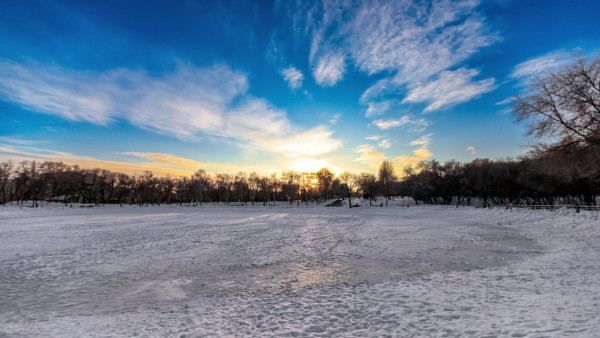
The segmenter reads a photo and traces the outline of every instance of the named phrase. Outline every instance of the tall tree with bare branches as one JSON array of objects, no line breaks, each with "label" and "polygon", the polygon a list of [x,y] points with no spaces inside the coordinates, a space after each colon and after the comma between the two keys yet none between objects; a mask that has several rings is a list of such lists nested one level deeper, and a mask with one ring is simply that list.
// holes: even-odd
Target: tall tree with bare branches
[{"label": "tall tree with bare branches", "polygon": [[341,174],[340,173],[339,178],[343,186],[348,199],[349,208],[352,208],[352,204],[351,199],[355,186],[355,184],[357,181],[356,175],[353,174],[346,170]]},{"label": "tall tree with bare branches", "polygon": [[379,168],[378,175],[379,183],[380,183],[383,195],[386,197],[386,205],[389,198],[391,194],[392,188],[398,178],[395,174],[393,165],[390,161],[384,160]]},{"label": "tall tree with bare branches", "polygon": [[541,139],[537,145],[537,150],[546,151],[561,149],[584,149],[600,146],[600,55],[591,61],[581,57],[577,58],[573,64],[558,71],[549,73],[544,76],[539,76],[531,83],[528,94],[516,97],[513,112],[519,121],[529,121],[529,127],[528,134]]}]

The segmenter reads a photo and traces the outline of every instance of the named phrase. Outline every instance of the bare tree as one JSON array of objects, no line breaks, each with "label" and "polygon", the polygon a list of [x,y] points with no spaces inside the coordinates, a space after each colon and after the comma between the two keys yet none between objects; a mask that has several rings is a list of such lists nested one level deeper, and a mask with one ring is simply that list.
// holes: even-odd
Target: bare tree
[{"label": "bare tree", "polygon": [[321,168],[316,174],[318,182],[319,192],[320,196],[318,197],[321,199],[326,199],[330,197],[332,193],[333,185],[334,174],[327,168]]},{"label": "bare tree", "polygon": [[10,179],[12,175],[13,169],[13,165],[11,161],[8,161],[0,163],[0,204],[4,204],[11,199],[12,192],[13,188],[13,183]]},{"label": "bare tree", "polygon": [[159,200],[159,205],[161,201],[163,201],[167,203],[171,203],[171,198],[173,194],[173,192],[175,188],[175,179],[174,179],[168,175],[164,177],[163,177],[158,180],[159,192],[160,195]]},{"label": "bare tree", "polygon": [[261,178],[260,177],[256,172],[253,172],[249,175],[248,180],[248,184],[252,195],[251,196],[253,206],[256,200],[258,191],[260,187],[260,182]]},{"label": "bare tree", "polygon": [[225,196],[224,202],[228,205],[229,205],[230,199],[231,194],[234,183],[234,176],[233,176],[229,174],[217,174],[216,179],[216,183],[218,187],[220,197],[221,196]]},{"label": "bare tree", "polygon": [[528,134],[540,138],[547,138],[546,142],[540,141],[537,148],[543,151],[557,149],[580,149],[600,145],[600,56],[593,60],[589,61],[581,57],[577,58],[574,64],[556,72],[551,72],[544,76],[539,77],[532,83],[528,94],[516,97],[513,112],[520,121],[529,121],[529,127]]},{"label": "bare tree", "polygon": [[116,188],[118,201],[121,205],[126,202],[128,198],[133,202],[133,196],[132,196],[135,185],[135,179],[125,174],[119,173],[117,176]]},{"label": "bare tree", "polygon": [[191,179],[191,183],[195,192],[194,199],[202,206],[203,194],[207,187],[210,180],[209,176],[204,169],[199,169],[193,174]]},{"label": "bare tree", "polygon": [[[15,188],[15,192],[17,199],[20,199],[22,204],[26,200],[36,201],[41,187],[37,179],[39,174],[36,161],[22,161],[16,171]],[[34,201],[32,205],[36,204]]]},{"label": "bare tree", "polygon": [[234,185],[233,185],[235,192],[234,198],[235,198],[243,204],[245,204],[247,200],[245,197],[246,196],[249,189],[248,186],[247,174],[245,172],[241,171],[234,176]]},{"label": "bare tree", "polygon": [[377,184],[375,175],[370,173],[360,173],[357,179],[357,183],[359,186],[362,193],[362,197],[366,199],[367,197],[369,200],[369,205],[372,205],[372,202],[375,197],[377,188]]},{"label": "bare tree", "polygon": [[352,207],[351,197],[355,187],[356,181],[357,183],[356,175],[353,174],[346,170],[339,175],[339,178],[345,190],[348,199],[349,207],[349,208],[353,208]]},{"label": "bare tree", "polygon": [[381,185],[382,192],[386,198],[386,206],[391,193],[393,186],[396,182],[397,178],[394,172],[394,167],[390,161],[384,160],[379,168],[378,174],[378,178]]}]

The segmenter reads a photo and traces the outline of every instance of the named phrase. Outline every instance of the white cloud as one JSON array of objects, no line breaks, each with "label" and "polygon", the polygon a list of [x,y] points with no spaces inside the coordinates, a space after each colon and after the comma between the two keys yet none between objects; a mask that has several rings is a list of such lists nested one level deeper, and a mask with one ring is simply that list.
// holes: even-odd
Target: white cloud
[{"label": "white cloud", "polygon": [[313,75],[317,84],[325,87],[332,86],[342,79],[345,72],[345,60],[343,55],[337,54],[331,54],[320,57],[316,65],[313,70]]},{"label": "white cloud", "polygon": [[247,98],[242,101],[240,105],[227,112],[223,128],[223,136],[250,141],[267,137],[280,137],[286,135],[294,135],[292,123],[287,119],[285,112],[273,108],[266,100],[254,98]]},{"label": "white cloud", "polygon": [[496,88],[494,78],[477,81],[473,81],[472,78],[478,75],[479,71],[472,69],[461,68],[453,71],[442,71],[437,79],[430,82],[425,85],[412,88],[403,101],[412,103],[427,102],[430,104],[423,110],[427,112],[469,101],[472,99],[490,91]]},{"label": "white cloud", "polygon": [[291,124],[285,112],[272,107],[266,100],[248,95],[248,82],[246,74],[221,64],[202,68],[180,63],[174,70],[155,76],[139,70],[117,69],[101,73],[86,71],[76,71],[54,66],[44,66],[37,64],[24,64],[0,60],[0,96],[5,100],[16,103],[32,111],[56,115],[72,121],[82,121],[105,126],[117,120],[125,120],[137,127],[184,140],[196,140],[203,137],[224,137],[236,141],[239,145],[263,151],[298,155],[322,154],[341,147],[341,141],[331,138],[332,132],[321,126],[305,131]]},{"label": "white cloud", "polygon": [[365,115],[367,118],[384,114],[385,112],[389,110],[390,107],[393,102],[392,100],[383,100],[385,101],[377,102],[368,102],[368,107],[366,112]]},{"label": "white cloud", "polygon": [[475,148],[472,146],[467,147],[465,150],[467,151],[471,151],[471,154],[474,155],[476,154]]},{"label": "white cloud", "polygon": [[0,160],[10,160],[15,158],[20,159],[44,159],[51,160],[55,158],[67,156],[72,156],[71,154],[64,152],[48,149],[26,145],[4,144],[0,142]]},{"label": "white cloud", "polygon": [[396,127],[404,126],[406,125],[411,126],[411,131],[415,132],[419,132],[423,130],[428,127],[431,123],[427,120],[423,119],[412,119],[409,115],[405,115],[398,119],[388,119],[386,120],[380,119],[373,121],[374,125],[383,130],[385,130]]},{"label": "white cloud", "polygon": [[398,85],[394,83],[393,78],[385,78],[376,82],[370,86],[364,91],[359,100],[362,104],[367,104],[381,100],[385,101],[384,97],[391,95],[396,95],[398,90]]},{"label": "white cloud", "polygon": [[503,105],[512,104],[514,101],[515,100],[514,97],[511,97],[507,98],[498,102],[496,102],[496,105]]},{"label": "white cloud", "polygon": [[[371,117],[382,113],[387,108],[380,102],[400,94],[404,89],[413,90],[425,87],[432,82],[439,81],[441,72],[450,70],[463,63],[479,51],[499,40],[499,36],[487,26],[485,16],[478,10],[479,0],[442,0],[434,2],[391,1],[377,0],[357,3],[342,0],[338,1],[319,2],[308,8],[300,1],[295,9],[294,23],[304,22],[303,32],[310,32],[311,44],[309,61],[316,69],[333,53],[347,57],[348,64],[354,65],[361,71],[369,75],[384,74],[384,78],[379,80],[364,92],[360,102],[368,105],[366,116]],[[444,105],[462,103],[475,96],[462,96],[462,100],[456,99],[457,88],[452,88],[454,94],[441,93],[444,97],[455,96],[453,100],[439,100],[429,107],[431,111]],[[465,91],[472,91],[473,87],[492,90],[493,79],[488,79],[483,83],[473,83],[470,78],[457,84],[468,87]],[[325,85],[339,81],[337,75],[333,81],[326,82],[321,72],[314,72],[317,82]],[[303,14],[307,19],[298,19]]]},{"label": "white cloud", "polygon": [[245,95],[248,85],[246,75],[223,65],[218,65],[206,68],[199,68],[180,63],[177,68],[158,77],[153,77],[143,71],[123,69],[117,69],[101,73],[86,71],[77,71],[56,67],[0,61],[3,72],[0,82],[0,92],[5,99],[19,104],[28,109],[39,112],[56,115],[72,121],[83,121],[105,126],[118,119],[124,119],[138,127],[185,139],[195,139],[200,132],[211,135],[222,135],[226,115],[231,108],[233,99]]},{"label": "white cloud", "polygon": [[282,70],[282,74],[289,87],[292,89],[297,89],[301,87],[302,87],[302,82],[304,78],[302,72],[293,66],[291,66],[287,68]]},{"label": "white cloud", "polygon": [[374,124],[379,128],[383,130],[386,130],[394,127],[398,127],[406,124],[409,123],[410,119],[409,117],[405,115],[399,119],[391,119],[385,120],[381,119],[373,121],[373,125]]},{"label": "white cloud", "polygon": [[389,148],[391,147],[391,143],[390,143],[389,139],[384,139],[386,140],[382,140],[379,144],[379,147],[385,149]]},{"label": "white cloud", "polygon": [[549,71],[555,70],[571,62],[573,58],[573,53],[562,50],[559,50],[528,60],[517,65],[509,77],[516,79],[534,77]]},{"label": "white cloud", "polygon": [[429,133],[429,134],[422,135],[421,137],[417,139],[410,142],[410,145],[415,145],[428,146],[431,142],[433,135],[433,133]]},{"label": "white cloud", "polygon": [[329,124],[333,125],[336,124],[342,115],[341,113],[329,114],[331,113],[323,113],[318,117],[321,119],[322,119],[326,120]]},{"label": "white cloud", "polygon": [[397,82],[417,82],[426,79],[467,59],[481,48],[489,45],[497,39],[494,34],[487,34],[484,25],[485,18],[477,14],[478,1],[466,0],[468,1],[441,1],[434,4],[420,3],[411,3],[399,1],[390,2],[366,3],[359,7],[349,28],[351,36],[348,40],[350,52],[360,69],[370,74],[375,74],[384,71],[398,71]]},{"label": "white cloud", "polygon": [[372,135],[374,136],[365,137],[366,140],[371,140],[375,141],[381,139],[381,136],[379,135]]},{"label": "white cloud", "polygon": [[36,145],[34,144],[48,143],[49,141],[28,140],[22,139],[6,136],[0,136],[0,142],[5,142],[10,144],[27,146]]},{"label": "white cloud", "polygon": [[95,90],[96,83],[90,83],[88,74],[82,72],[68,71],[55,67],[42,68],[37,66],[29,67],[16,62],[0,60],[0,98],[17,103],[28,109],[40,112],[59,115],[69,120],[90,122],[95,124],[106,125],[113,121],[112,108],[108,95]]}]

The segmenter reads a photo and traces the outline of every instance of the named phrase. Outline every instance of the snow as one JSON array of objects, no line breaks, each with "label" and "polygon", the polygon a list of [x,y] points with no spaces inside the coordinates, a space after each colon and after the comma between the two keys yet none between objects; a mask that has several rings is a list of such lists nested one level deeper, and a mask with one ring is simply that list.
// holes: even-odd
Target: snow
[{"label": "snow", "polygon": [[214,206],[192,207],[137,207],[65,208],[57,205],[38,208],[0,207],[0,336],[52,336],[69,337],[92,336],[363,336],[584,337],[600,337],[600,213],[562,209],[549,211],[432,207],[373,207],[350,208],[294,207],[236,207]]}]

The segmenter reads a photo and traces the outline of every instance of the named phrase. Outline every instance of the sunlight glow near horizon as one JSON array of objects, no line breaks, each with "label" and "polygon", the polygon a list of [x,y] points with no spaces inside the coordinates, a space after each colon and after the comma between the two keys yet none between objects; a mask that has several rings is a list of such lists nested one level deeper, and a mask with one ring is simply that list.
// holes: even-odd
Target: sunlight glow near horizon
[{"label": "sunlight glow near horizon", "polygon": [[567,64],[574,55],[596,55],[600,49],[600,25],[594,15],[600,11],[600,3],[591,0],[572,3],[551,2],[542,7],[534,3],[454,0],[409,3],[357,1],[351,5],[334,1],[175,2],[151,4],[135,0],[120,4],[71,1],[34,1],[5,3],[0,19],[0,161],[48,160],[133,174],[151,170],[157,175],[186,176],[201,168],[211,173],[257,172],[263,175],[287,171],[314,172],[326,167],[338,175],[344,170],[375,173],[382,160],[391,160],[399,173],[403,166],[430,159],[469,161],[477,157],[497,158],[520,155],[523,151],[525,125],[515,123],[510,113],[511,97],[524,92],[527,82],[544,71]]},{"label": "sunlight glow near horizon", "polygon": [[304,172],[308,173],[312,172],[316,172],[323,168],[327,168],[337,175],[345,171],[341,168],[330,165],[327,161],[307,158],[303,158],[295,160],[290,166],[290,169],[299,172]]}]

